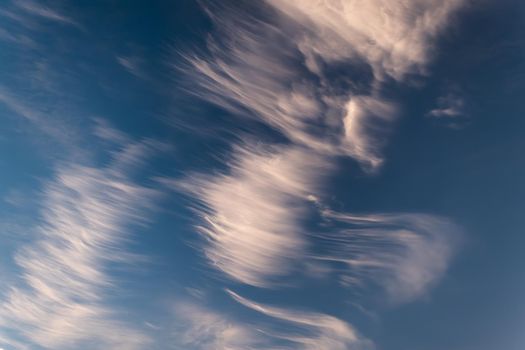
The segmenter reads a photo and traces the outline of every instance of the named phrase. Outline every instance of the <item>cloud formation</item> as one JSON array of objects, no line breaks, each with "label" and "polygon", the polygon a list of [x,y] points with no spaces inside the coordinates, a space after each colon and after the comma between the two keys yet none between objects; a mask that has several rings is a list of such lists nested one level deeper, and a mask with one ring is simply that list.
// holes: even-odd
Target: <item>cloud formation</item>
[{"label": "cloud formation", "polygon": [[236,320],[232,320],[222,313],[221,313],[190,302],[176,304],[175,311],[177,325],[174,327],[172,335],[176,350],[181,346],[197,350],[220,349],[240,350],[268,348],[271,344],[263,337],[261,333],[254,330],[250,325],[244,324]]},{"label": "cloud formation", "polygon": [[361,337],[353,327],[347,323],[335,317],[320,313],[297,311],[259,304],[243,297],[232,291],[227,291],[234,300],[246,307],[274,319],[288,323],[299,328],[299,331],[286,333],[274,330],[265,332],[268,335],[287,341],[294,345],[288,348],[309,350],[320,349],[325,349],[344,350],[349,348],[356,349],[361,349],[370,348],[371,344],[367,339]]},{"label": "cloud formation", "polygon": [[309,155],[304,148],[263,147],[255,148],[238,146],[231,160],[228,173],[210,176],[194,175],[181,182],[170,182],[177,188],[192,196],[197,200],[196,211],[202,221],[198,228],[207,241],[204,251],[206,256],[213,265],[234,279],[246,283],[259,286],[270,284],[273,277],[287,275],[292,267],[294,260],[300,258],[305,243],[301,235],[301,221],[306,211],[305,204],[308,197],[318,191],[320,177],[329,170],[330,164],[315,155]]},{"label": "cloud formation", "polygon": [[353,288],[369,287],[370,282],[383,287],[391,303],[402,303],[412,301],[426,294],[444,274],[460,242],[461,234],[460,228],[448,220],[434,215],[409,213],[395,214],[380,214],[362,215],[339,213],[323,209],[323,216],[337,225],[337,229],[327,230],[321,241],[326,253],[319,255],[316,259],[344,263],[348,267],[342,271],[342,282]]},{"label": "cloud formation", "polygon": [[20,270],[21,281],[4,291],[0,304],[0,326],[15,336],[4,341],[16,347],[17,338],[25,343],[52,349],[69,349],[78,347],[124,349],[141,349],[149,340],[143,333],[120,319],[118,313],[107,303],[108,289],[116,287],[107,270],[110,264],[127,262],[131,256],[125,253],[120,247],[129,238],[125,231],[129,224],[143,222],[145,217],[143,211],[147,209],[156,194],[153,190],[131,183],[118,161],[105,168],[98,168],[76,165],[65,165],[58,170],[56,178],[45,187],[41,213],[43,221],[33,242],[21,249],[14,258]]},{"label": "cloud formation", "polygon": [[[282,14],[279,20],[248,15],[237,8],[210,6],[207,10],[216,27],[217,35],[211,35],[208,44],[209,56],[185,55],[189,66],[185,66],[200,88],[194,90],[195,94],[232,112],[242,118],[254,118],[265,123],[288,138],[289,145],[279,146],[278,178],[274,169],[268,174],[268,162],[277,155],[261,156],[255,147],[244,147],[240,156],[238,147],[229,163],[229,175],[190,177],[184,190],[196,196],[206,233],[211,242],[205,250],[213,265],[232,277],[247,283],[261,285],[262,281],[257,275],[281,274],[287,267],[279,257],[284,250],[294,256],[306,245],[301,225],[301,212],[296,210],[305,204],[290,199],[305,199],[309,194],[318,197],[319,186],[334,167],[334,156],[346,155],[354,158],[369,170],[377,169],[382,163],[381,149],[387,132],[397,110],[395,104],[381,95],[381,85],[387,77],[402,81],[408,73],[422,73],[430,58],[432,40],[460,5],[461,1],[405,1],[394,3],[379,0],[370,2],[310,1],[287,2],[283,1],[268,1],[269,5]],[[361,83],[370,85],[369,90],[350,84],[336,87],[329,74],[329,66],[341,62],[351,66],[363,62],[372,68],[372,78]]]},{"label": "cloud formation", "polygon": [[252,313],[247,321],[223,311],[217,311],[191,302],[177,303],[175,310],[177,324],[173,334],[176,344],[200,350],[215,349],[243,350],[248,349],[295,349],[308,350],[323,349],[344,350],[349,349],[358,350],[373,349],[372,343],[360,334],[348,323],[338,318],[321,313],[300,311],[257,303],[242,296],[230,290],[226,290],[227,294],[236,302],[244,307]]},{"label": "cloud formation", "polygon": [[[249,134],[252,121],[264,124],[287,140],[277,145],[258,133],[256,143],[234,144],[232,155],[224,161],[228,170],[209,175],[190,174],[184,179],[171,182],[172,186],[193,198],[194,208],[201,222],[196,226],[206,239],[202,248],[211,265],[233,280],[255,286],[277,288],[272,282],[303,267],[322,262],[328,267],[319,273],[330,275],[336,270],[341,287],[382,289],[391,303],[409,302],[424,295],[444,274],[455,251],[459,229],[446,219],[426,214],[400,213],[373,213],[368,215],[338,212],[325,206],[327,196],[322,186],[337,169],[337,157],[345,156],[355,159],[366,172],[378,170],[383,162],[382,149],[399,112],[396,103],[387,97],[384,88],[387,82],[404,83],[413,76],[426,74],[436,38],[462,4],[460,0],[433,1],[411,0],[393,2],[384,0],[360,1],[267,0],[265,6],[248,11],[227,5],[207,4],[206,9],[214,25],[214,31],[208,36],[207,54],[182,53],[187,65],[177,66],[196,86],[185,86],[193,94],[230,112],[243,127],[238,128]],[[280,322],[292,323],[310,329],[301,336],[279,335],[304,349],[344,349],[355,346],[359,339],[351,326],[319,311],[300,313],[264,306],[231,292],[231,296],[242,305]],[[308,215],[314,207],[325,222],[322,229],[304,225]]]},{"label": "cloud formation", "polygon": [[464,3],[460,0],[412,0],[390,1],[386,0],[356,1],[327,0],[323,1],[308,0],[290,1],[268,0],[267,2],[294,21],[302,25],[304,29],[299,35],[300,40],[298,47],[309,60],[308,67],[315,72],[319,71],[316,60],[320,58],[327,61],[354,60],[363,60],[371,66],[374,73],[374,78],[381,81],[388,77],[401,81],[410,73],[423,74],[431,56],[434,39],[449,21],[454,12]]}]

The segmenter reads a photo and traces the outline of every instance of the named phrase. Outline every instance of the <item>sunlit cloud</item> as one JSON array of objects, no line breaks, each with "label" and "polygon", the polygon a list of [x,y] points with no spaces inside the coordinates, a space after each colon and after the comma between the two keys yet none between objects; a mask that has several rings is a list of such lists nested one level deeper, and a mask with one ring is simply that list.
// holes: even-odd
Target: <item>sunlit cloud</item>
[{"label": "sunlit cloud", "polygon": [[20,280],[5,290],[0,302],[0,325],[25,341],[45,348],[62,349],[85,346],[108,347],[122,349],[140,349],[149,341],[148,337],[119,318],[118,312],[107,304],[108,288],[117,288],[107,271],[109,264],[129,262],[133,258],[120,247],[130,238],[126,232],[129,224],[145,222],[146,218],[144,211],[148,209],[152,200],[156,195],[156,191],[134,184],[122,171],[118,159],[122,153],[115,156],[116,160],[105,168],[97,168],[72,164],[62,166],[57,172],[56,178],[45,186],[42,207],[42,222],[33,241],[19,250],[14,258],[20,270]]},{"label": "sunlit cloud", "polygon": [[286,334],[277,332],[268,331],[267,334],[286,340],[295,345],[289,348],[310,349],[340,349],[342,350],[350,348],[355,349],[367,349],[371,348],[371,342],[360,335],[357,332],[351,325],[335,317],[321,313],[298,311],[282,308],[264,305],[249,300],[232,291],[228,291],[232,298],[244,306],[269,317],[295,325],[303,330],[294,334],[292,331]]},{"label": "sunlit cloud", "polygon": [[[258,17],[237,8],[212,4],[206,8],[215,28],[207,40],[207,54],[177,53],[186,63],[175,65],[176,70],[190,77],[187,91],[231,113],[243,132],[239,139],[250,140],[257,131],[246,126],[255,119],[286,139],[277,145],[267,139],[257,137],[256,143],[231,141],[234,151],[223,159],[227,170],[204,174],[188,173],[185,178],[163,181],[188,196],[199,220],[196,226],[205,239],[201,248],[210,265],[232,280],[259,287],[280,288],[275,282],[285,278],[293,285],[295,276],[308,274],[309,267],[314,267],[316,276],[326,275],[338,279],[339,288],[368,291],[371,295],[378,292],[392,304],[409,302],[426,295],[445,273],[458,246],[460,229],[446,219],[426,214],[402,213],[375,213],[360,215],[330,209],[323,186],[338,169],[337,157],[351,157],[367,172],[378,171],[383,163],[383,148],[399,114],[397,103],[386,96],[384,86],[392,82],[403,84],[414,76],[427,74],[435,39],[462,5],[462,1],[357,1],[348,3],[337,1],[270,1]],[[277,322],[286,322],[304,328],[301,333],[264,331],[274,337],[295,344],[292,348],[319,349],[359,348],[363,343],[351,325],[319,311],[298,312],[263,305],[230,292],[231,297],[241,304]],[[306,226],[308,215],[318,215],[325,222],[319,227]],[[348,78],[334,77],[333,67],[339,67],[339,77],[348,72]],[[356,75],[356,70],[366,71],[371,74]]]},{"label": "sunlit cloud", "polygon": [[301,311],[261,304],[245,298],[230,290],[226,290],[232,299],[253,313],[248,320],[235,316],[228,312],[218,310],[186,301],[177,303],[174,310],[176,325],[173,329],[173,336],[176,344],[201,350],[214,349],[229,349],[233,350],[254,349],[299,349],[303,350],[326,349],[340,350],[351,349],[360,350],[373,349],[373,343],[361,335],[348,323],[336,317],[321,313]]},{"label": "sunlit cloud", "polygon": [[[231,7],[212,6],[207,9],[219,35],[210,37],[208,42],[209,56],[185,54],[188,66],[178,67],[196,80],[195,94],[232,112],[240,118],[256,118],[289,138],[290,145],[280,146],[279,155],[260,156],[256,147],[244,147],[241,156],[237,150],[227,162],[230,173],[213,176],[189,176],[183,191],[194,195],[204,224],[199,226],[211,242],[203,249],[213,265],[237,280],[256,285],[264,284],[257,275],[279,275],[288,270],[283,256],[301,256],[307,243],[301,224],[302,217],[296,199],[306,199],[308,195],[318,196],[320,186],[334,167],[334,157],[344,155],[354,158],[367,170],[377,170],[383,161],[381,149],[398,109],[395,103],[381,95],[381,85],[388,76],[402,82],[407,74],[422,73],[430,58],[431,39],[437,35],[461,3],[457,1],[436,2],[406,1],[394,4],[379,1],[345,4],[338,2],[267,2],[284,14],[280,20],[253,18]],[[364,62],[372,67],[373,75],[368,93],[350,84],[347,89],[335,88],[324,70],[333,62],[345,62],[351,65]],[[440,243],[434,240],[424,240],[421,247]],[[268,164],[272,164],[277,170],[267,174]],[[280,162],[269,162],[276,156]]]},{"label": "sunlit cloud", "polygon": [[332,61],[351,60],[356,61],[363,60],[372,66],[375,79],[381,81],[389,77],[402,81],[410,73],[425,74],[426,64],[432,59],[431,50],[433,46],[433,40],[449,22],[452,16],[463,4],[463,0],[428,1],[414,0],[390,1],[386,0],[356,1],[347,2],[335,0],[320,1],[310,0],[289,1],[269,0],[267,2],[292,20],[302,25],[303,29],[297,36],[300,41],[298,47],[309,60],[308,65],[314,72],[318,72],[317,59]]},{"label": "sunlit cloud", "polygon": [[307,197],[318,191],[318,180],[331,166],[322,159],[314,155],[308,156],[302,148],[263,147],[259,149],[239,147],[230,163],[229,173],[212,176],[194,175],[180,181],[164,181],[174,188],[190,195],[198,201],[194,207],[202,222],[199,227],[207,242],[204,248],[204,252],[210,263],[234,279],[250,284],[261,286],[267,285],[276,276],[282,276],[288,273],[305,248],[300,226],[306,207]]}]

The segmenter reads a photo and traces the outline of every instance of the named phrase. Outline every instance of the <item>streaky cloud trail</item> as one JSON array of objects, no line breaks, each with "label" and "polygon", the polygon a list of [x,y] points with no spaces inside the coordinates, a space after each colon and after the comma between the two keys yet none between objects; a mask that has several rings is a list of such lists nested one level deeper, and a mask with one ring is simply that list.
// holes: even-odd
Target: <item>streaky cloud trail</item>
[{"label": "streaky cloud trail", "polygon": [[63,164],[57,171],[56,178],[48,183],[43,191],[42,216],[43,221],[38,230],[38,235],[33,242],[20,249],[15,258],[21,272],[20,282],[5,291],[0,306],[0,326],[13,332],[15,338],[7,338],[5,342],[16,347],[18,337],[26,343],[56,349],[69,349],[73,347],[93,346],[97,348],[140,349],[152,341],[145,333],[121,319],[117,310],[106,301],[109,292],[117,287],[107,271],[107,265],[129,263],[135,259],[133,255],[127,253],[121,247],[129,238],[125,230],[130,224],[144,223],[145,213],[151,206],[158,194],[155,190],[135,184],[128,179],[130,165],[139,161],[148,151],[149,145],[140,142],[135,144],[126,144],[108,167],[102,168],[76,164]]},{"label": "streaky cloud trail", "polygon": [[[431,61],[434,41],[464,3],[459,0],[433,1],[408,0],[404,1],[277,1],[269,0],[248,10],[214,2],[203,3],[214,26],[205,54],[182,53],[186,64],[176,65],[177,71],[188,75],[192,83],[186,89],[196,96],[230,112],[236,123],[240,125],[251,120],[259,121],[286,138],[285,142],[276,144],[259,134],[242,139],[257,139],[256,145],[233,143],[231,157],[225,160],[228,170],[209,175],[188,174],[185,179],[165,180],[175,189],[193,198],[195,210],[200,221],[196,226],[205,239],[202,249],[211,266],[224,273],[226,279],[264,288],[279,289],[276,279],[291,276],[298,266],[319,261],[344,264],[340,288],[361,288],[372,284],[383,289],[391,303],[396,304],[412,301],[426,294],[444,274],[456,250],[461,230],[447,219],[428,214],[406,213],[385,213],[357,214],[338,212],[324,206],[327,196],[322,187],[337,170],[337,157],[349,157],[357,161],[365,173],[378,172],[383,162],[382,149],[399,113],[397,103],[389,98],[385,86],[387,82],[409,83],[413,76],[424,76]],[[310,326],[309,320],[334,320],[320,312],[301,321],[290,311],[268,308],[229,292],[236,301],[267,316]],[[321,332],[324,342],[293,340],[307,349],[356,348],[356,344],[348,344],[351,332],[338,334]],[[313,202],[323,219],[335,224],[323,233],[304,225]],[[334,66],[345,67],[350,76],[342,85],[330,70]],[[369,67],[370,74],[360,77],[350,74],[364,66]],[[312,244],[325,248],[322,254],[312,252]]]}]

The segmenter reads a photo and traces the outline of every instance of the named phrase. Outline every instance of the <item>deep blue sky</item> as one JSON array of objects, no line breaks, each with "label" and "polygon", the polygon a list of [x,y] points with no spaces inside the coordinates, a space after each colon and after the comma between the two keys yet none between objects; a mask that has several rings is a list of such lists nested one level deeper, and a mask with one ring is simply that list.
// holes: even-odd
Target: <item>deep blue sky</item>
[{"label": "deep blue sky", "polygon": [[525,8],[521,1],[404,0],[394,1],[201,1],[37,1],[13,0],[0,3],[0,349],[221,349],[523,350],[524,344],[525,304],[521,301],[525,291],[525,217],[524,104]]}]

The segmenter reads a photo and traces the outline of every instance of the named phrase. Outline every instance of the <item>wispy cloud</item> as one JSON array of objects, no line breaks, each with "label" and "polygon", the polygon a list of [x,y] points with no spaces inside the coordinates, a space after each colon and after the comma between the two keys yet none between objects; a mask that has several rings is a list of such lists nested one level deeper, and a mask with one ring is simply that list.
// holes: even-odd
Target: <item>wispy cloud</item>
[{"label": "wispy cloud", "polygon": [[[301,222],[303,201],[310,195],[318,197],[319,187],[334,168],[334,156],[346,155],[357,160],[368,170],[376,170],[382,163],[381,149],[397,110],[395,103],[383,96],[382,87],[386,79],[393,79],[401,83],[411,74],[423,73],[431,58],[432,39],[436,37],[462,2],[454,0],[442,1],[405,1],[393,3],[380,0],[345,3],[334,1],[270,1],[266,2],[283,16],[277,20],[273,17],[253,16],[233,7],[211,5],[207,9],[217,32],[211,34],[208,43],[209,55],[184,54],[188,65],[177,67],[192,76],[199,86],[193,90],[196,95],[230,111],[241,118],[253,118],[266,124],[286,137],[290,144],[280,147],[278,162],[267,163],[277,155],[261,156],[256,147],[246,147],[240,157],[237,151],[227,163],[230,173],[211,176],[190,175],[183,190],[195,196],[199,213],[204,222],[200,227],[209,241],[204,250],[213,265],[237,280],[256,285],[264,285],[269,276],[280,275],[287,270],[286,256],[302,255],[307,242]],[[418,254],[448,245],[427,232],[438,228],[425,228],[413,223],[404,223],[416,232],[400,234],[368,227],[362,228],[373,243],[375,234],[393,240],[390,263],[403,265],[407,261],[418,265]],[[363,63],[372,69],[372,77],[360,79],[350,77],[351,83],[341,86],[335,83],[329,67],[339,64],[346,68],[339,74],[362,68]],[[444,267],[431,271],[423,266],[417,273],[424,275],[419,282],[407,281],[407,288],[416,290],[401,292],[408,298],[419,294]],[[449,252],[443,247],[443,256],[427,254],[430,260],[438,259],[423,265],[447,265]],[[377,214],[385,220],[382,225],[392,225],[384,214]],[[365,250],[360,254],[374,256],[374,250]],[[268,174],[268,163],[276,167]]]},{"label": "wispy cloud", "polygon": [[455,94],[450,94],[440,97],[437,101],[437,107],[428,112],[429,116],[440,118],[440,117],[451,118],[458,117],[464,115],[465,103],[464,99],[459,96]]},{"label": "wispy cloud", "polygon": [[[201,88],[193,90],[195,94],[233,112],[242,117],[257,118],[288,137],[291,142],[302,145],[322,154],[342,154],[354,157],[367,167],[376,168],[381,164],[380,141],[385,136],[376,132],[386,129],[395,114],[394,104],[382,95],[384,79],[391,78],[401,82],[410,74],[423,73],[431,57],[432,40],[441,30],[461,4],[460,0],[392,3],[380,0],[347,3],[336,1],[321,2],[305,0],[296,2],[268,1],[282,16],[281,20],[251,16],[235,8],[212,6],[207,10],[216,27],[217,35],[212,35],[208,42],[209,56],[183,54],[189,66],[178,66],[182,71],[190,74]],[[335,84],[329,68],[334,65],[346,67],[348,71],[362,70],[363,64],[371,68],[372,76],[351,79],[342,87]]]},{"label": "wispy cloud", "polygon": [[93,119],[94,123],[93,134],[102,140],[114,144],[123,145],[127,144],[131,141],[127,135],[113,126],[109,121],[103,118],[98,117]]},{"label": "wispy cloud", "polygon": [[175,310],[177,325],[173,330],[173,334],[176,344],[201,350],[216,349],[224,349],[239,350],[250,349],[254,350],[265,349],[295,349],[308,350],[323,349],[338,350],[353,349],[358,350],[373,349],[373,343],[361,335],[348,323],[335,317],[325,314],[264,305],[245,298],[230,290],[225,290],[231,298],[254,313],[250,318],[234,316],[226,312],[213,309],[190,302],[178,303]]},{"label": "wispy cloud", "polygon": [[438,98],[436,103],[436,107],[430,110],[426,115],[426,116],[434,119],[437,123],[447,126],[452,129],[460,129],[466,126],[470,121],[468,110],[467,102],[464,96],[457,91],[452,91]]},{"label": "wispy cloud", "polygon": [[231,319],[223,313],[206,308],[190,302],[176,304],[175,310],[177,325],[172,331],[176,349],[180,346],[197,350],[220,349],[240,350],[251,349],[262,349],[271,348],[269,340],[264,337],[262,333],[243,323],[237,320]]},{"label": "wispy cloud", "polygon": [[[89,153],[86,148],[81,147],[83,142],[87,140],[90,135],[83,133],[81,127],[82,121],[71,117],[68,113],[70,109],[67,103],[60,102],[53,105],[46,101],[45,102],[33,97],[36,95],[26,93],[18,94],[6,88],[0,84],[0,107],[7,109],[4,115],[15,123],[6,125],[14,130],[18,133],[28,137],[29,142],[39,146],[36,150],[42,157],[53,160],[61,159],[65,159],[73,157],[78,160],[82,159],[89,158]],[[56,152],[59,148],[60,152]]]},{"label": "wispy cloud", "polygon": [[4,28],[0,27],[0,40],[23,47],[35,47],[35,42],[29,37],[23,34],[18,33],[14,33]]},{"label": "wispy cloud", "polygon": [[287,1],[270,0],[266,1],[290,19],[302,25],[304,29],[297,35],[299,42],[298,47],[309,60],[308,65],[315,73],[320,69],[315,60],[338,61],[345,60],[364,61],[372,67],[375,79],[380,81],[388,77],[402,81],[408,73],[424,73],[426,64],[431,60],[431,51],[433,40],[450,20],[452,14],[464,3],[460,0],[431,1],[404,0],[395,2],[384,0],[342,2],[337,0],[317,1],[311,0]]},{"label": "wispy cloud", "polygon": [[263,147],[259,148],[238,147],[230,163],[229,173],[212,176],[193,175],[184,180],[167,183],[197,199],[196,211],[203,222],[198,227],[208,242],[204,248],[205,254],[212,264],[234,279],[247,283],[260,286],[267,285],[276,276],[286,275],[293,266],[293,261],[300,255],[304,248],[304,242],[301,236],[301,220],[306,210],[305,205],[309,196],[318,191],[320,177],[329,169],[330,165],[321,158],[314,155],[308,155],[304,148]]},{"label": "wispy cloud", "polygon": [[[16,7],[24,14],[57,23],[74,26],[81,29],[82,28],[80,24],[72,18],[56,10],[33,1],[27,0],[16,0],[14,3]],[[10,16],[13,18],[19,18],[21,17],[16,17]],[[22,22],[24,20],[18,20]]]},{"label": "wispy cloud", "polygon": [[327,349],[342,350],[350,348],[355,349],[360,349],[371,348],[371,342],[360,335],[357,332],[351,325],[335,317],[324,314],[312,312],[298,311],[263,305],[247,299],[232,291],[228,291],[232,298],[246,307],[277,320],[287,322],[301,329],[295,334],[292,332],[286,333],[271,331],[265,333],[269,335],[286,340],[295,345],[289,348],[310,350],[319,349]]},{"label": "wispy cloud", "polygon": [[50,136],[67,144],[71,144],[71,140],[70,135],[72,131],[68,126],[59,123],[48,115],[46,115],[40,111],[38,107],[33,107],[27,99],[23,99],[13,94],[7,89],[0,85],[0,102],[19,117],[23,118],[39,129],[48,136]]},{"label": "wispy cloud", "polygon": [[117,63],[123,67],[127,71],[131,74],[139,78],[143,79],[147,79],[147,75],[143,69],[142,64],[143,66],[143,61],[140,57],[136,56],[117,56],[116,59]]},{"label": "wispy cloud", "polygon": [[372,169],[376,169],[382,164],[381,148],[384,144],[381,137],[372,137],[375,135],[384,136],[387,123],[396,113],[396,108],[391,102],[367,96],[354,96],[348,102],[345,107],[346,111],[343,122],[345,141],[352,155],[357,159],[369,165]]},{"label": "wispy cloud", "polygon": [[[195,90],[195,94],[216,104],[243,118],[257,118],[283,134],[294,143],[307,147],[318,153],[331,155],[344,154],[356,157],[366,165],[376,166],[378,162],[378,155],[365,153],[371,149],[356,145],[357,140],[346,137],[350,128],[345,129],[344,118],[348,104],[364,107],[361,112],[373,107],[381,114],[375,122],[388,121],[395,111],[393,106],[388,107],[388,101],[380,102],[375,98],[355,95],[355,91],[331,91],[328,81],[319,85],[315,82],[318,78],[306,75],[299,58],[293,56],[294,48],[286,38],[287,33],[283,33],[268,23],[260,23],[261,27],[253,28],[248,19],[235,19],[237,26],[231,28],[222,22],[231,17],[218,15],[214,17],[225,32],[220,40],[228,42],[210,42],[211,58],[188,57],[187,60],[191,63],[193,78],[201,87]],[[367,144],[373,144],[372,134],[365,134],[370,130],[357,123],[366,123],[365,118],[354,118],[352,132],[362,140],[368,138]],[[378,117],[375,113],[369,113],[368,118]]]},{"label": "wispy cloud", "polygon": [[[183,180],[164,181],[193,198],[192,204],[200,220],[197,226],[205,239],[202,248],[211,265],[233,280],[260,287],[283,287],[273,282],[285,279],[293,285],[295,276],[308,274],[308,266],[324,266],[315,270],[316,274],[336,278],[340,287],[370,295],[380,291],[393,304],[412,301],[425,295],[446,272],[456,248],[460,230],[446,219],[426,214],[400,213],[377,213],[362,215],[334,211],[325,205],[328,194],[323,191],[323,184],[336,171],[337,157],[344,156],[354,158],[365,171],[378,171],[383,161],[382,149],[398,113],[397,104],[386,96],[387,83],[405,84],[412,76],[426,74],[436,38],[463,2],[459,0],[433,1],[408,0],[395,2],[383,0],[342,2],[305,0],[293,1],[268,0],[264,8],[250,11],[212,2],[205,8],[215,26],[207,41],[207,54],[177,53],[186,61],[176,69],[190,76],[190,86],[185,86],[191,93],[228,111],[236,117],[244,134],[257,133],[248,126],[254,120],[264,124],[286,140],[277,147],[259,133],[254,144],[232,141],[234,152],[224,160],[227,171],[204,175],[190,173]],[[253,325],[267,337],[282,340],[284,349],[360,349],[372,345],[346,322],[317,310],[302,312],[263,305],[229,291],[233,299],[269,320],[270,326]],[[306,218],[317,215],[322,222],[319,226],[305,225]],[[211,331],[217,339],[228,326],[220,323]],[[211,348],[227,349],[229,345],[214,343]],[[268,348],[247,343],[246,348]]]},{"label": "wispy cloud", "polygon": [[108,288],[115,288],[114,282],[108,273],[109,264],[125,262],[129,257],[120,247],[130,237],[126,232],[129,224],[143,222],[145,218],[144,210],[148,208],[155,195],[155,191],[135,184],[129,180],[117,162],[102,169],[78,165],[64,165],[57,172],[56,179],[45,186],[42,207],[42,222],[34,241],[23,248],[16,255],[15,260],[20,269],[20,281],[4,291],[0,304],[0,326],[14,336],[11,342],[20,338],[25,344],[34,344],[45,348],[62,349],[87,346],[92,348],[141,349],[150,339],[139,330],[119,318],[118,312],[107,303]]},{"label": "wispy cloud", "polygon": [[348,283],[351,288],[370,287],[370,282],[383,287],[391,303],[402,303],[412,301],[426,294],[430,288],[434,286],[445,273],[460,243],[461,231],[455,224],[444,218],[426,214],[405,213],[401,214],[380,214],[362,215],[339,213],[324,209],[322,215],[330,221],[335,221],[336,225],[324,233],[320,242],[325,253],[318,255],[316,259],[346,263],[347,268],[342,271],[341,282]]}]

